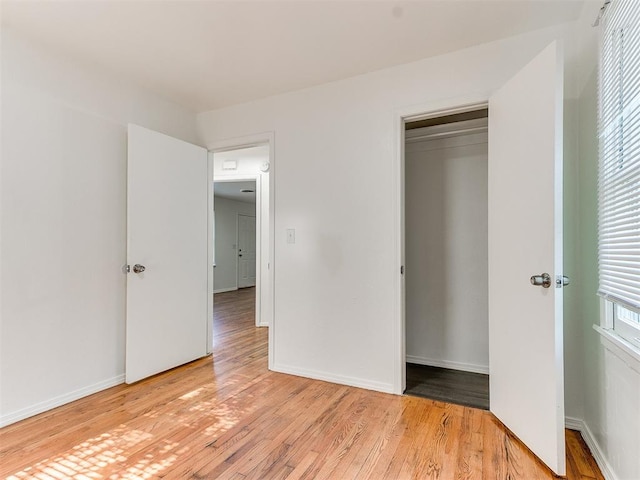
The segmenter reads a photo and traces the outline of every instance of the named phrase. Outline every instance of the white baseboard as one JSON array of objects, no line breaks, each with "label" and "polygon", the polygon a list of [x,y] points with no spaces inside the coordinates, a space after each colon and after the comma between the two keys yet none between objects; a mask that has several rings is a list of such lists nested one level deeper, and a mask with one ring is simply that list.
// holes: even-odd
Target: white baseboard
[{"label": "white baseboard", "polygon": [[580,419],[572,417],[565,417],[565,428],[572,430],[576,430],[582,432],[585,427],[584,421]]},{"label": "white baseboard", "polygon": [[571,429],[580,431],[582,437],[589,448],[594,458],[600,469],[602,474],[606,480],[618,480],[618,479],[607,459],[588,426],[583,420],[566,416],[565,421],[565,427]]},{"label": "white baseboard", "polygon": [[238,289],[237,287],[230,287],[228,288],[224,288],[218,289],[213,291],[214,294],[227,292],[239,290]]},{"label": "white baseboard", "polygon": [[489,366],[442,360],[410,355],[406,355],[406,362],[422,365],[445,368],[475,373],[489,374]]},{"label": "white baseboard", "polygon": [[0,415],[0,428],[19,421],[44,412],[63,405],[114,386],[124,383],[125,375],[123,374],[94,384],[50,399],[10,413]]},{"label": "white baseboard", "polygon": [[330,374],[329,373],[292,367],[280,364],[274,364],[271,369],[277,372],[319,380],[344,385],[376,391],[386,393],[394,393],[393,385],[380,382],[374,382],[353,377]]}]

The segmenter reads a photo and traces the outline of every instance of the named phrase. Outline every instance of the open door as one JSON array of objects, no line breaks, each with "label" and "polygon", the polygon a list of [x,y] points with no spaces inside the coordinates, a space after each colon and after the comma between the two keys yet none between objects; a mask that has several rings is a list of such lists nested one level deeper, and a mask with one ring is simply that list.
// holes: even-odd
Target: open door
[{"label": "open door", "polygon": [[208,197],[207,154],[205,149],[135,125],[129,125],[128,134],[127,253],[130,270],[127,277],[126,328],[126,382],[131,383],[207,355],[207,328],[208,288],[207,203]]},{"label": "open door", "polygon": [[509,429],[558,475],[565,474],[562,279],[562,94],[563,84],[562,57],[555,41],[528,64],[491,97],[489,103],[489,337],[490,359],[490,409]]}]

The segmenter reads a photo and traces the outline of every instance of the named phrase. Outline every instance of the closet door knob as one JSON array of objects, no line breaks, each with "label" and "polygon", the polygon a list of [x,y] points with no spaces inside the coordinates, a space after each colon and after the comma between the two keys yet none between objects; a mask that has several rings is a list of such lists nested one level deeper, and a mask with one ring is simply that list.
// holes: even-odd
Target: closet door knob
[{"label": "closet door knob", "polygon": [[537,286],[541,286],[544,288],[549,288],[551,285],[551,277],[548,273],[544,273],[540,275],[535,275],[530,277],[530,281],[532,285]]}]

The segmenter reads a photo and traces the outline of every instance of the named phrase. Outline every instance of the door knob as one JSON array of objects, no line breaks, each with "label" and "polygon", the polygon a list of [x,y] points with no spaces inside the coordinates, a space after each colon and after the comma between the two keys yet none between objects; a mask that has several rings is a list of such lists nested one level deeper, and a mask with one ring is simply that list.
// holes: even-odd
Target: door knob
[{"label": "door knob", "polygon": [[141,273],[145,271],[146,269],[146,267],[144,265],[136,264],[133,267],[133,272],[136,273]]},{"label": "door knob", "polygon": [[557,276],[556,279],[556,288],[560,288],[564,286],[566,286],[570,284],[570,280],[568,276]]},{"label": "door knob", "polygon": [[549,288],[551,285],[551,278],[549,274],[548,273],[544,273],[540,275],[535,275],[530,277],[530,281],[532,285],[537,286],[541,286],[544,288]]}]

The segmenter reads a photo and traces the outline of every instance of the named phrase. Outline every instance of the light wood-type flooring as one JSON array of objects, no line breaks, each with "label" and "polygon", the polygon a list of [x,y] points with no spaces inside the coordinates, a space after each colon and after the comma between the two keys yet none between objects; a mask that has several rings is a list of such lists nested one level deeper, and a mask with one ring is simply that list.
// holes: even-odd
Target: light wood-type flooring
[{"label": "light wood-type flooring", "polygon": [[[214,355],[129,386],[118,386],[12,425],[0,430],[0,476],[11,479],[280,479],[480,479],[554,479],[552,473],[540,462],[487,411],[408,396],[395,396],[267,371],[267,329],[253,327],[253,288],[244,290],[216,295]],[[568,431],[568,479],[602,479],[602,475],[577,432]]]}]

